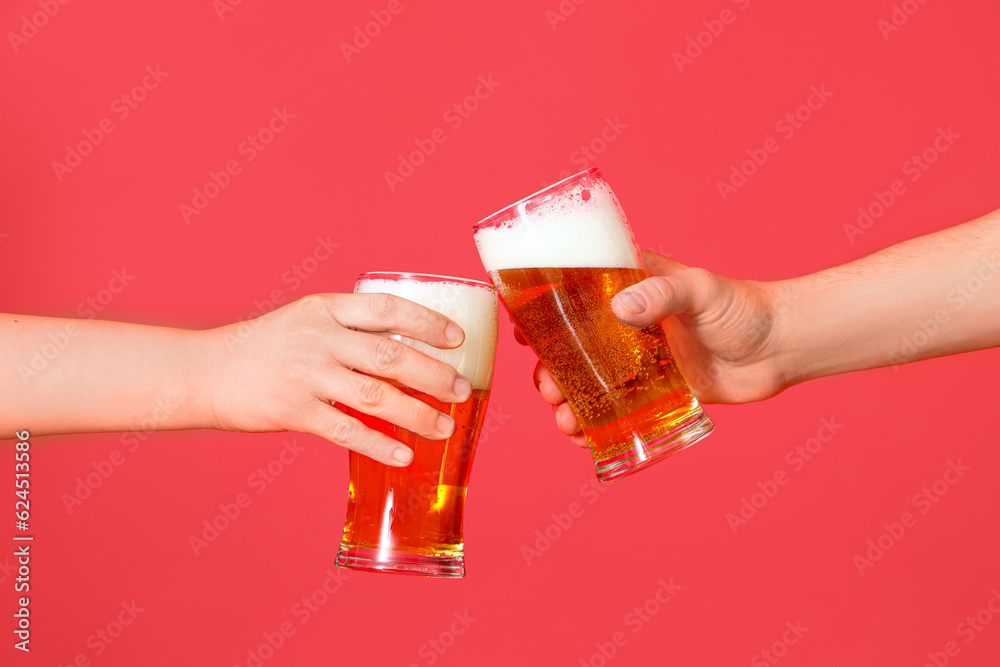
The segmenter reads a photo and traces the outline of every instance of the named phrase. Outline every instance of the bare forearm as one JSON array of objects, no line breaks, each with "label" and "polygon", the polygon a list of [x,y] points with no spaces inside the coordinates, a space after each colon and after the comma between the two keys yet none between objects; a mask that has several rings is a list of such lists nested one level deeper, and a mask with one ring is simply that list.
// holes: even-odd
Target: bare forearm
[{"label": "bare forearm", "polygon": [[997,346],[1000,340],[1000,210],[971,222],[902,243],[851,263],[793,280],[771,285],[779,313],[777,333],[786,385],[832,374],[895,364]]},{"label": "bare forearm", "polygon": [[0,438],[11,438],[15,430],[29,428],[34,435],[86,432],[195,428],[214,426],[209,388],[211,370],[209,344],[212,333],[92,320],[75,320],[0,314]]},{"label": "bare forearm", "polygon": [[397,389],[399,383],[447,403],[462,403],[472,393],[472,386],[455,367],[389,336],[405,337],[445,351],[462,346],[464,331],[445,315],[407,299],[387,294],[319,294],[305,297],[252,320],[201,332],[112,322],[72,320],[0,314],[0,440],[26,429],[35,435],[83,432],[212,428],[246,432],[298,431],[319,436],[390,466],[406,466],[413,458],[412,450],[336,407],[338,403],[380,418],[428,439],[450,438],[456,427],[453,417]]}]

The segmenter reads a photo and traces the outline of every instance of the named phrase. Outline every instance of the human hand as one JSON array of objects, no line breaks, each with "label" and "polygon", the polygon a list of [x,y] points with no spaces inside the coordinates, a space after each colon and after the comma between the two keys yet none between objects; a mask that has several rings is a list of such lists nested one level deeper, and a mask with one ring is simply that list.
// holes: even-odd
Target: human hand
[{"label": "human hand", "polygon": [[468,399],[473,387],[451,367],[383,334],[399,334],[439,348],[455,348],[465,340],[463,331],[446,317],[411,301],[385,294],[317,294],[306,297],[249,322],[231,325],[205,333],[213,336],[213,350],[221,362],[206,354],[206,362],[214,369],[209,380],[216,429],[255,432],[291,430],[315,434],[388,465],[405,466],[413,459],[413,452],[399,442],[362,424],[332,405],[338,402],[364,413],[391,422],[429,439],[446,439],[456,430],[453,418],[404,393],[381,378],[391,379],[450,404]]},{"label": "human hand", "polygon": [[[691,268],[655,253],[643,252],[651,277],[619,293],[612,302],[612,310],[619,319],[632,326],[645,327],[662,323],[672,355],[696,398],[705,403],[742,403],[765,399],[778,393],[787,386],[777,363],[776,334],[779,313],[771,284],[728,279],[699,268]],[[534,382],[542,397],[551,404],[557,427],[579,446],[587,446],[579,422],[552,376],[539,361],[534,372]],[[518,331],[514,333],[519,342],[526,343]]]}]

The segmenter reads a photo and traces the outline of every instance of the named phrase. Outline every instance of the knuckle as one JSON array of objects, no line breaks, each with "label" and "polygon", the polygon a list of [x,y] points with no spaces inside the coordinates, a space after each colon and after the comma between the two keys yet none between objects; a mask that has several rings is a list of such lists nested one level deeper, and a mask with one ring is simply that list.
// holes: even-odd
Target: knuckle
[{"label": "knuckle", "polygon": [[399,363],[404,352],[404,346],[399,342],[390,338],[385,337],[381,337],[378,341],[375,346],[373,363],[379,372],[388,372],[395,368]]},{"label": "knuckle", "polygon": [[398,312],[399,304],[397,298],[391,294],[381,293],[374,296],[371,302],[371,306],[374,317],[380,321],[390,322],[394,320]]},{"label": "knuckle", "polygon": [[455,391],[456,382],[463,377],[455,369],[448,365],[441,362],[444,366],[435,379],[433,385],[434,389],[444,395],[452,395]]},{"label": "knuckle", "polygon": [[675,293],[675,286],[667,279],[660,276],[654,276],[646,281],[645,287],[648,295],[660,304],[669,304],[672,300]]},{"label": "knuckle", "polygon": [[695,288],[697,293],[706,290],[714,284],[716,277],[711,271],[700,267],[691,267],[684,270],[683,275],[686,280],[690,281]]},{"label": "knuckle", "polygon": [[436,433],[437,411],[422,402],[412,399],[406,401],[406,406],[402,408],[401,414],[405,415],[399,424],[407,429],[422,435],[428,435]]},{"label": "knuckle", "polygon": [[388,458],[393,448],[377,433],[370,433],[371,437],[365,438],[363,442],[358,442],[354,448],[358,452],[370,458],[378,460],[384,460]]},{"label": "knuckle", "polygon": [[707,269],[700,267],[687,267],[683,273],[693,279],[699,281],[706,281],[714,279],[715,275]]},{"label": "knuckle", "polygon": [[438,411],[426,404],[419,401],[414,400],[413,413],[413,417],[416,423],[420,425],[423,429],[425,433],[434,433],[437,429]]},{"label": "knuckle", "polygon": [[312,313],[324,313],[328,312],[327,305],[327,299],[322,294],[312,294],[302,297],[299,301],[300,307],[307,312]]},{"label": "knuckle", "polygon": [[331,434],[334,442],[344,445],[348,445],[354,442],[357,438],[358,433],[360,429],[360,422],[350,417],[341,419],[334,424]]},{"label": "knuckle", "polygon": [[447,363],[438,359],[431,358],[431,365],[428,375],[435,383],[441,385],[442,388],[449,389],[453,386],[455,382],[460,376],[458,372],[454,367]]},{"label": "knuckle", "polygon": [[421,308],[415,319],[418,330],[422,332],[430,331],[436,325],[438,318],[438,314],[428,308]]},{"label": "knuckle", "polygon": [[311,378],[312,374],[311,369],[307,368],[299,363],[286,363],[280,370],[280,376],[283,382],[299,384],[306,382]]},{"label": "knuckle", "polygon": [[361,406],[365,408],[370,409],[381,407],[386,401],[388,388],[386,384],[374,379],[367,379],[362,382],[358,392],[358,399]]},{"label": "knuckle", "polygon": [[332,293],[328,294],[318,294],[314,295],[317,299],[324,310],[333,315],[343,308],[346,297],[352,295],[347,295]]}]

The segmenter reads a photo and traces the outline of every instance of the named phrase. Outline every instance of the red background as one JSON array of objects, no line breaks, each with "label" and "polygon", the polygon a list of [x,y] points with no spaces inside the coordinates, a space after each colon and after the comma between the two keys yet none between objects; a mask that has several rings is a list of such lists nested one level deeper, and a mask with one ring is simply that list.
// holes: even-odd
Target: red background
[{"label": "red background", "polygon": [[[72,317],[123,268],[135,279],[98,314],[102,318],[207,328],[247,317],[276,289],[288,300],[319,291],[347,291],[363,270],[406,270],[483,277],[469,228],[475,221],[567,172],[598,164],[617,192],[643,245],[730,276],[775,280],[821,269],[997,208],[998,5],[988,0],[906,4],[917,12],[885,39],[877,23],[894,14],[890,0],[812,3],[709,0],[679,3],[588,1],[551,27],[559,2],[435,3],[410,1],[348,62],[341,49],[387,2],[275,3],[247,0],[220,16],[210,0],[161,4],[109,1],[68,3],[16,51],[8,35],[0,49],[2,160],[0,234],[3,310]],[[286,621],[296,629],[265,665],[533,665],[772,664],[757,653],[781,640],[787,621],[810,629],[780,659],[787,665],[922,665],[953,640],[961,650],[950,665],[987,665],[1000,654],[1000,617],[968,638],[956,626],[984,607],[1000,581],[997,476],[996,350],[819,380],[757,405],[708,407],[718,429],[708,440],[649,471],[614,484],[592,505],[580,487],[594,477],[590,458],[561,438],[531,384],[532,354],[514,343],[504,320],[492,401],[498,427],[480,447],[467,511],[467,579],[451,582],[355,573],[303,624],[293,605],[322,586],[336,552],[345,511],[347,452],[309,435],[190,432],[152,434],[132,452],[118,433],[33,439],[32,654],[12,649],[13,575],[0,569],[4,664],[68,665],[81,653],[94,665],[239,665]],[[197,557],[187,540],[242,491],[253,503]],[[725,202],[716,183],[771,136],[781,147]],[[725,518],[780,469],[790,480],[735,535]],[[898,177],[907,191],[853,244],[843,229]],[[106,117],[116,128],[60,183],[51,166]],[[907,510],[917,523],[862,576],[853,561]],[[178,209],[232,159],[242,170],[188,225]],[[306,450],[259,496],[247,482],[293,436]],[[392,192],[384,175],[438,127],[447,139]],[[932,144],[940,126],[961,136],[915,183],[905,179],[902,164]],[[267,124],[274,106],[296,116],[251,163],[237,151],[241,142]],[[68,512],[62,497],[117,450],[125,461],[81,504]],[[924,515],[911,500],[958,459],[971,469]],[[833,94],[789,139],[775,131],[775,122],[807,101],[813,84]],[[725,9],[735,18],[681,72],[673,58]],[[110,107],[158,65],[169,75],[123,120]],[[92,636],[133,600],[145,611],[98,656]],[[296,290],[281,277],[313,252],[320,236],[340,245]],[[844,426],[799,472],[785,458],[816,435],[824,417]],[[500,84],[456,129],[443,114],[476,90],[480,75]],[[681,589],[640,627],[626,617],[672,579]],[[0,8],[0,31],[17,32],[40,5],[14,0]],[[608,119],[626,125],[593,161],[574,152],[599,136]],[[547,530],[557,538],[529,566],[522,550]],[[566,530],[550,527],[575,501],[584,511]],[[449,636],[454,611],[476,619],[461,636]],[[598,652],[619,631],[627,641],[608,660]],[[0,446],[0,469],[13,469],[13,444]]]}]

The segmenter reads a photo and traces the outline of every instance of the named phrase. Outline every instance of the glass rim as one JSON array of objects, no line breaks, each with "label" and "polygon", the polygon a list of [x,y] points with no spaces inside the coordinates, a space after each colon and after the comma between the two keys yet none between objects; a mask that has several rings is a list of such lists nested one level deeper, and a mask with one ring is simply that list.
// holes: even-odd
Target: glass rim
[{"label": "glass rim", "polygon": [[392,281],[405,280],[427,283],[453,283],[477,287],[485,287],[495,291],[495,287],[487,282],[464,278],[434,274],[407,272],[374,271],[362,273],[357,276],[356,283],[365,280],[388,280]]},{"label": "glass rim", "polygon": [[562,188],[571,183],[588,175],[595,174],[600,175],[598,167],[593,166],[565,178],[541,189],[513,203],[502,208],[481,220],[473,225],[473,234],[482,229],[494,226],[498,221],[497,219],[502,217],[512,209],[519,208],[526,205],[530,202],[548,195],[554,190]]}]

